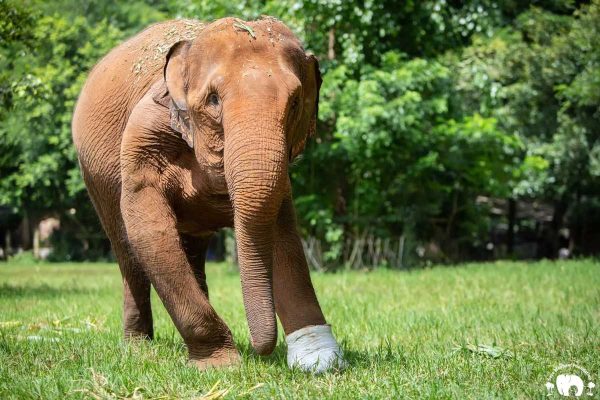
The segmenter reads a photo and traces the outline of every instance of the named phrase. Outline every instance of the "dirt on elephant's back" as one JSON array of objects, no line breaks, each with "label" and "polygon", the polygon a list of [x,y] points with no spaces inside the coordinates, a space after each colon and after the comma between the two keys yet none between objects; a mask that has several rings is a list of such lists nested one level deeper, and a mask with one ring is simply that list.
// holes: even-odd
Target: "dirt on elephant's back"
[{"label": "dirt on elephant's back", "polygon": [[[141,49],[131,49],[139,55],[132,62],[131,72],[136,76],[140,76],[145,74],[149,71],[163,66],[167,54],[170,48],[176,43],[183,40],[192,40],[196,38],[198,34],[207,25],[197,20],[181,19],[161,23],[161,27],[164,26],[162,34],[154,35],[154,39],[143,45]],[[155,25],[147,29],[155,28]]]},{"label": "dirt on elephant's back", "polygon": [[[115,147],[114,151],[117,156],[122,133],[133,108],[155,82],[161,78],[167,54],[172,45],[182,40],[194,40],[206,25],[200,21],[180,19],[157,23],[138,33],[114,48],[99,61],[90,72],[78,99],[73,118],[73,138],[78,150],[86,146],[85,141],[91,141],[90,147],[101,147],[99,142],[108,147]],[[102,135],[96,133],[97,138],[93,138],[91,132],[103,132]]]}]

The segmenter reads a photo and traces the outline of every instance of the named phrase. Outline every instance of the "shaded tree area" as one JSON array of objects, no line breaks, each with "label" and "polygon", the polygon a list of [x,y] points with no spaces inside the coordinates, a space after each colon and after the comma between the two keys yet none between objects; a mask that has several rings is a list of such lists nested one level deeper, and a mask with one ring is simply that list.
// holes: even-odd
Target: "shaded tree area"
[{"label": "shaded tree area", "polygon": [[[209,20],[231,15],[250,20],[264,14],[276,16],[289,25],[320,60],[324,82],[321,91],[318,132],[291,171],[300,225],[316,264],[327,269],[379,247],[395,257],[376,257],[376,263],[396,266],[428,259],[451,262],[469,259],[521,256],[557,257],[561,248],[576,256],[598,253],[600,245],[600,73],[600,1],[491,1],[487,0],[365,1],[308,0],[304,1],[132,1],[126,2],[57,0],[53,2],[0,0],[0,226],[7,232],[20,232],[22,248],[31,248],[38,221],[51,215],[61,220],[61,229],[54,236],[54,258],[89,259],[104,256],[108,249],[83,185],[70,136],[70,121],[75,100],[89,70],[99,58],[123,40],[153,22],[179,17]],[[535,241],[535,252],[519,252],[519,241]],[[353,246],[362,240],[365,248]],[[6,248],[8,236],[1,239]]]}]

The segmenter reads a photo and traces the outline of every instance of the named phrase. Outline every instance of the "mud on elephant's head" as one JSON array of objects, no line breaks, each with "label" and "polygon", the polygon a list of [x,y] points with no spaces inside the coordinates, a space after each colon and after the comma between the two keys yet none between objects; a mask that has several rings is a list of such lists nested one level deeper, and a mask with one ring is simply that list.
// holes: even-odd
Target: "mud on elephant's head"
[{"label": "mud on elephant's head", "polygon": [[171,125],[194,150],[197,159],[208,171],[213,190],[227,192],[232,200],[245,304],[254,348],[261,354],[268,353],[273,349],[276,339],[276,327],[272,289],[272,253],[273,227],[283,200],[289,194],[288,163],[303,150],[306,140],[315,130],[319,89],[321,82],[318,63],[315,57],[305,52],[300,42],[285,25],[273,18],[265,18],[248,23],[231,17],[207,25],[194,40],[177,42],[169,51],[164,71],[165,80],[171,100]]}]

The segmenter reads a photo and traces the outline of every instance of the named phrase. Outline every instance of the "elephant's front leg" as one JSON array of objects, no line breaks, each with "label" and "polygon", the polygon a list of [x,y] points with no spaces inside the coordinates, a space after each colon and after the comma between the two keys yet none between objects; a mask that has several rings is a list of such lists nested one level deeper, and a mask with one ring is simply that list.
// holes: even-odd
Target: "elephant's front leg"
[{"label": "elephant's front leg", "polygon": [[164,196],[155,189],[150,187],[139,189],[133,185],[129,188],[124,187],[121,203],[127,234],[134,253],[146,272],[187,346],[190,360],[201,368],[235,364],[239,362],[239,354],[235,348],[231,332],[209,303],[206,295],[199,285],[181,242],[172,211]]},{"label": "elephant's front leg", "polygon": [[301,241],[296,229],[296,219],[291,197],[287,197],[283,202],[279,215],[275,232],[273,274],[275,307],[286,334],[286,341],[288,345],[288,365],[315,372],[322,372],[333,367],[342,367],[344,363],[342,352],[331,332],[331,327],[327,325],[316,296],[311,280]]}]

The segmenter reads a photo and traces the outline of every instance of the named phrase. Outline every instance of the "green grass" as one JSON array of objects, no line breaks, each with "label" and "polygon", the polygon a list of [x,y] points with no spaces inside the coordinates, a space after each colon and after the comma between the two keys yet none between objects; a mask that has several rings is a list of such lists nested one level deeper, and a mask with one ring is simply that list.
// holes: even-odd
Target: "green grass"
[{"label": "green grass", "polygon": [[[312,275],[322,307],[346,353],[350,366],[344,372],[313,376],[286,368],[283,335],[274,354],[266,358],[255,356],[249,348],[238,275],[224,264],[209,264],[208,273],[211,302],[231,328],[244,360],[240,368],[202,372],[186,365],[186,353],[182,341],[158,299],[154,298],[156,340],[149,342],[126,344],[121,339],[121,285],[117,267],[112,264],[0,264],[0,398],[197,398],[240,398],[544,398],[544,384],[554,368],[562,363],[575,363],[587,369],[600,388],[600,263],[592,261],[561,262],[471,264],[458,267],[439,267],[409,272],[385,270]],[[494,346],[501,354],[496,353],[476,350],[477,345]]]}]

